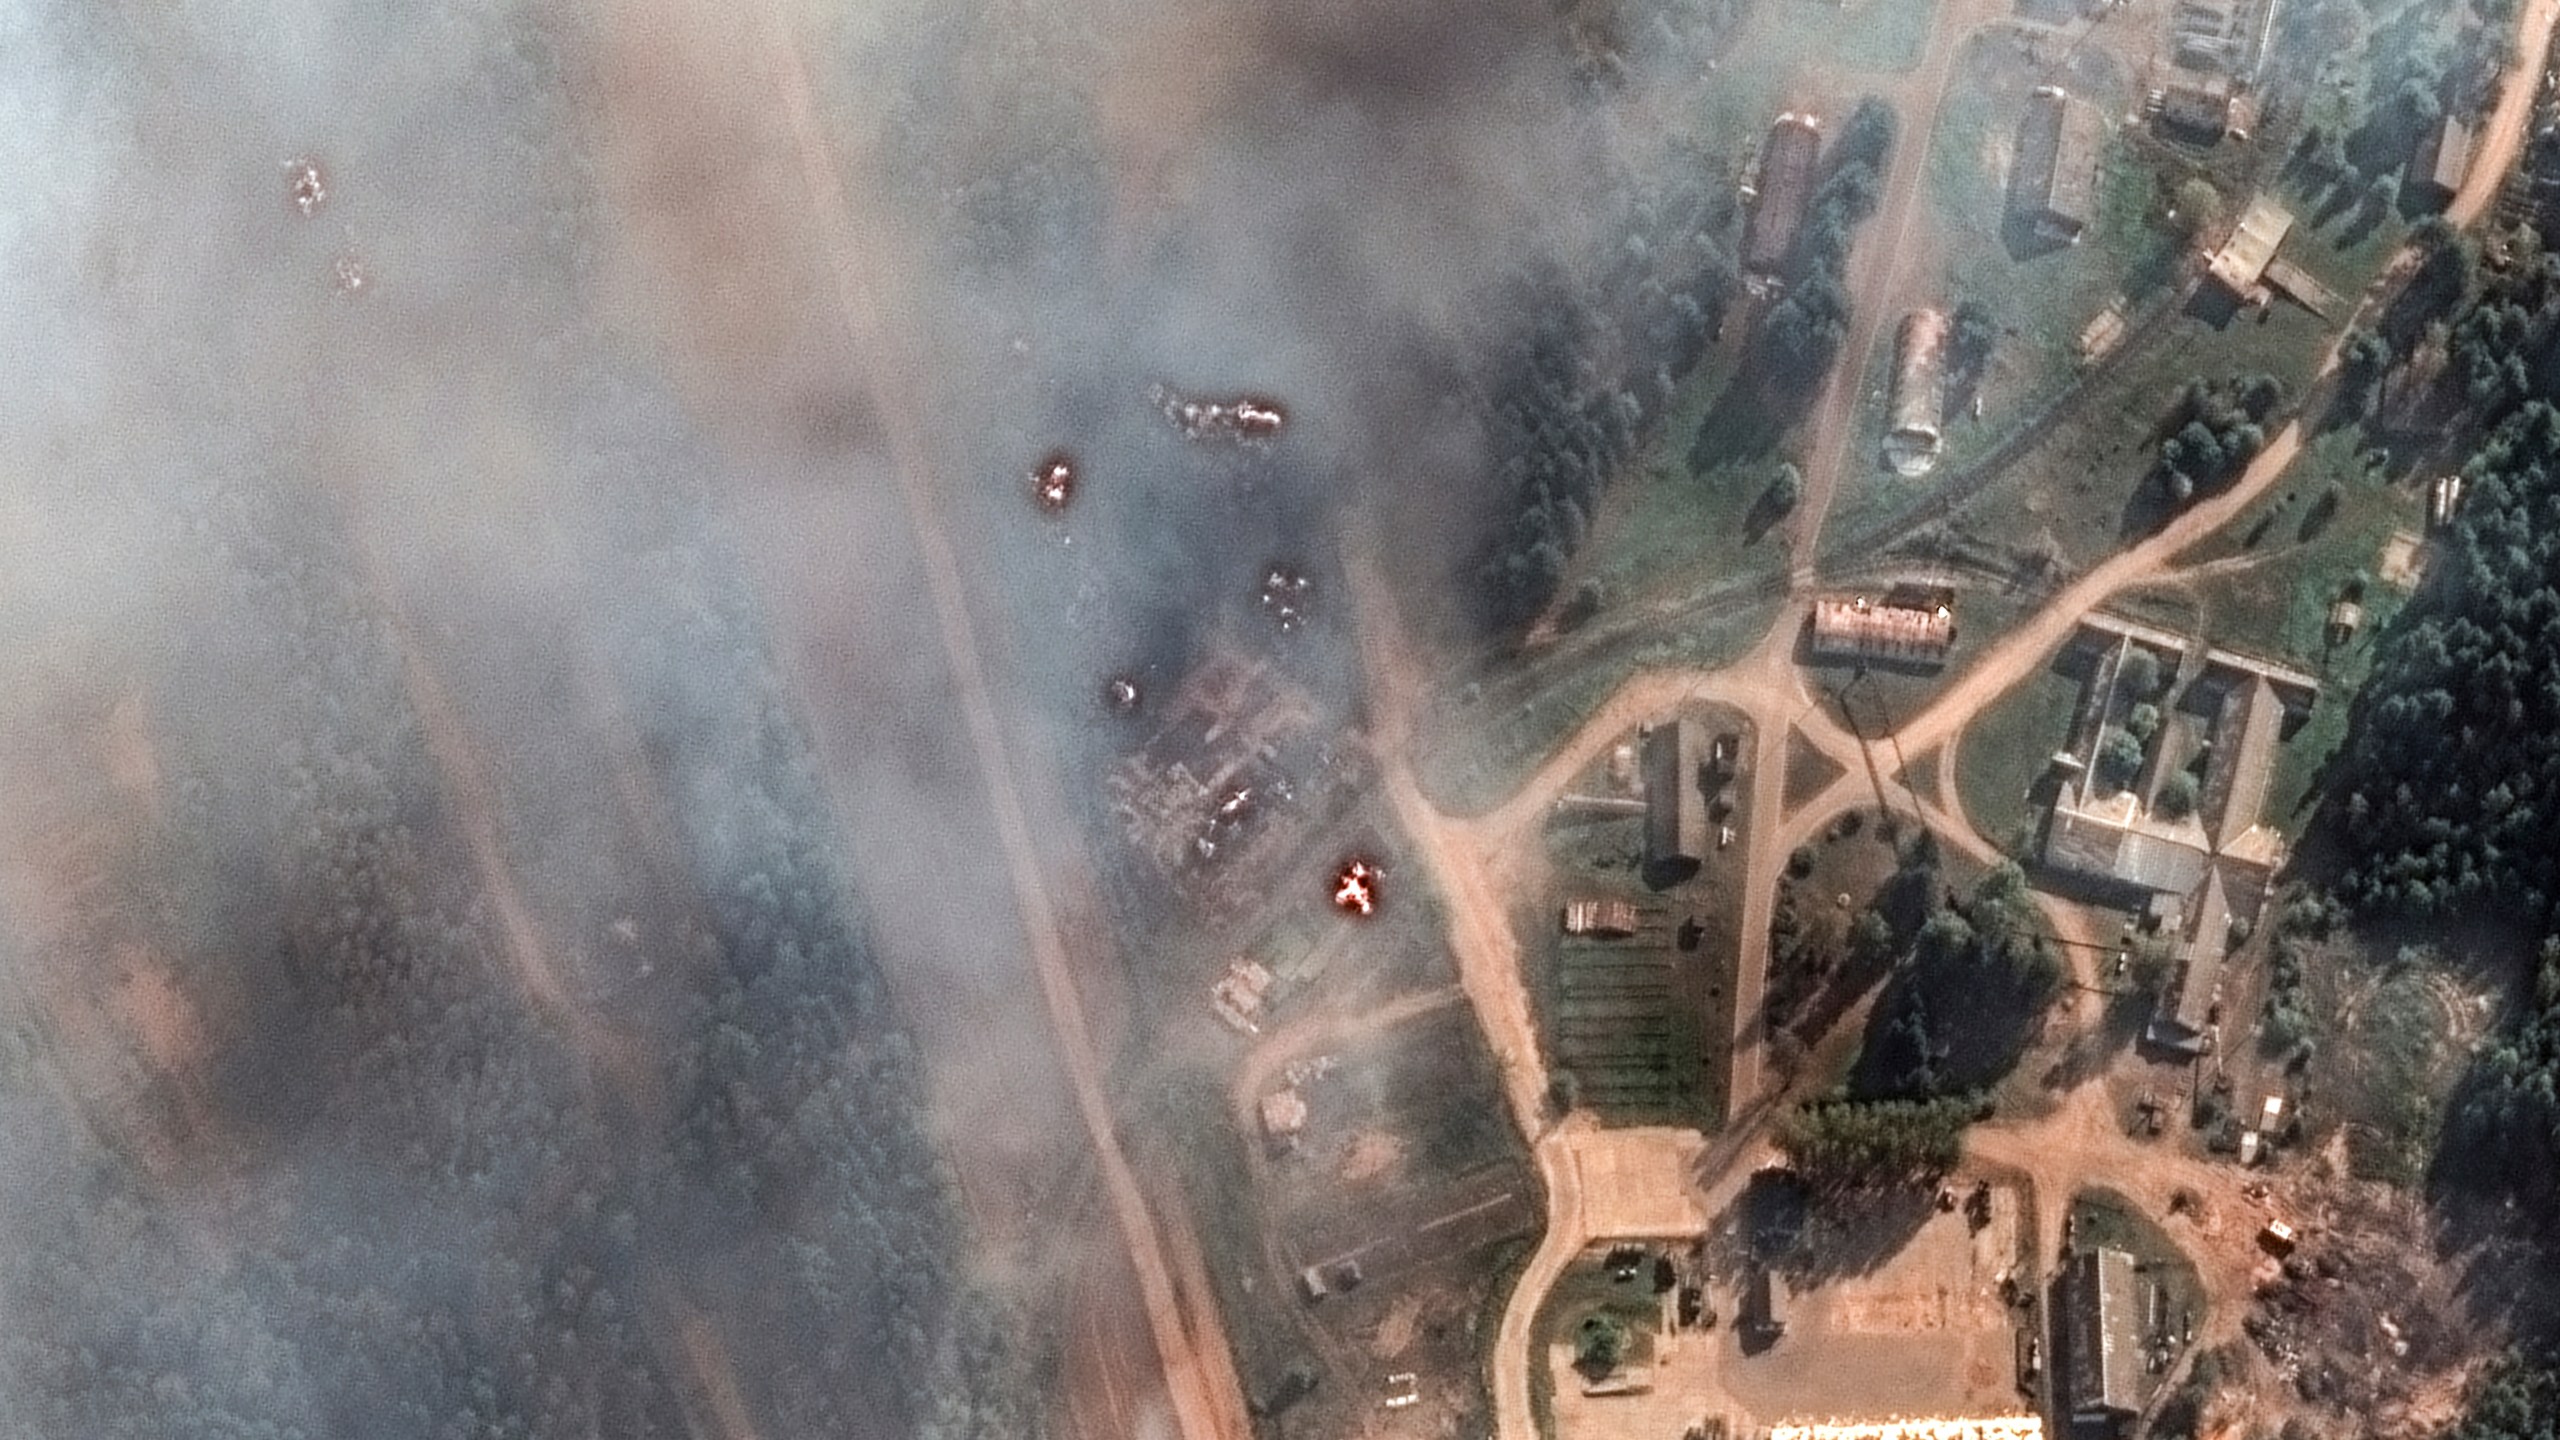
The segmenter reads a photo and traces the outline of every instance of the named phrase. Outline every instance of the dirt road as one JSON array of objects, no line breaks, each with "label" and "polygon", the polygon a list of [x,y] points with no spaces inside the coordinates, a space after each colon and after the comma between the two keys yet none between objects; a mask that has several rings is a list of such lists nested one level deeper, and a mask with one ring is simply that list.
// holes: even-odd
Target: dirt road
[{"label": "dirt road", "polygon": [[2560,0],[2528,0],[2520,17],[2514,59],[2503,74],[2498,103],[2475,139],[2469,171],[2444,217],[2457,228],[2467,227],[2487,213],[2522,154],[2549,49],[2555,19],[2560,19]]},{"label": "dirt road", "polygon": [[1182,1285],[1164,1235],[1119,1144],[1062,923],[987,679],[987,665],[969,611],[962,571],[932,491],[938,469],[922,418],[933,412],[894,357],[921,352],[907,291],[873,269],[901,251],[883,237],[858,231],[865,221],[844,190],[842,163],[819,120],[805,62],[786,18],[769,11],[763,18],[771,84],[789,125],[830,277],[838,320],[869,367],[867,382],[914,539],[961,716],[1063,1065],[1144,1302],[1175,1418],[1185,1440],[1243,1440],[1251,1434],[1241,1386],[1216,1307],[1197,1285]]},{"label": "dirt road", "polygon": [[1855,435],[1869,364],[1885,325],[1905,308],[1917,258],[1912,236],[1925,204],[1927,161],[1948,81],[1966,40],[1981,26],[2008,12],[2003,0],[1945,0],[1916,70],[1889,89],[1897,103],[1898,135],[1875,215],[1853,259],[1849,288],[1854,324],[1825,384],[1808,446],[1804,494],[1791,520],[1792,590],[1810,586],[1823,525],[1851,461],[1848,452]]}]

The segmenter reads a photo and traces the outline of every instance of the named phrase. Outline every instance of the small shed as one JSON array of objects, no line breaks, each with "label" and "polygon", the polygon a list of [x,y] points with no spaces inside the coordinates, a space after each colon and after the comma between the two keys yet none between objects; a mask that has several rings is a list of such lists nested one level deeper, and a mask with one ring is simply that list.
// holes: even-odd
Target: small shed
[{"label": "small shed", "polygon": [[1304,1129],[1308,1118],[1308,1107],[1298,1089],[1293,1085],[1275,1091],[1263,1097],[1259,1104],[1260,1123],[1267,1139],[1278,1144],[1292,1144]]},{"label": "small shed", "polygon": [[2437,206],[2448,205],[2460,189],[2469,168],[2473,138],[2469,128],[2460,120],[2448,114],[2427,131],[2413,156],[2408,173],[2408,183],[2418,188],[2416,192]]}]

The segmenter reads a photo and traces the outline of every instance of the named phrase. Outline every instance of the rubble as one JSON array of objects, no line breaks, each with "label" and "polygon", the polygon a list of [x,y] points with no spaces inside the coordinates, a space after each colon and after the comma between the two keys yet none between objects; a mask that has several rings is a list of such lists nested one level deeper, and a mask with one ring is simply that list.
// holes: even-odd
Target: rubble
[{"label": "rubble", "polygon": [[1265,575],[1261,591],[1261,604],[1265,612],[1285,631],[1294,630],[1305,618],[1311,584],[1304,575],[1286,566],[1274,566]]},{"label": "rubble", "polygon": [[1150,389],[1149,398],[1170,423],[1192,442],[1215,441],[1262,449],[1276,439],[1287,422],[1285,411],[1278,402],[1259,396],[1241,396],[1223,400],[1210,400],[1185,396],[1171,386],[1159,383]]},{"label": "rubble", "polygon": [[327,199],[329,192],[324,175],[316,159],[304,157],[288,165],[288,184],[287,193],[289,201],[304,218],[311,218]]}]

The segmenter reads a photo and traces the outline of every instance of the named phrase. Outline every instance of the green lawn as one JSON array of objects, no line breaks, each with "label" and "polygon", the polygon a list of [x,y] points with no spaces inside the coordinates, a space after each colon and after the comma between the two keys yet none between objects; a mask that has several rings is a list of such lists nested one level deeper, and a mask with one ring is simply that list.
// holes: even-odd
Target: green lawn
[{"label": "green lawn", "polygon": [[1539,762],[1621,683],[1642,670],[1685,666],[1715,669],[1748,651],[1766,632],[1781,607],[1777,599],[1759,601],[1712,620],[1679,623],[1548,670],[1532,659],[1502,682],[1494,694],[1470,682],[1437,697],[1417,749],[1418,779],[1437,806],[1460,815],[1481,814],[1512,796]]},{"label": "green lawn", "polygon": [[1628,1356],[1631,1364],[1649,1363],[1660,1319],[1660,1301],[1651,1288],[1651,1265],[1642,1266],[1634,1280],[1615,1281],[1597,1257],[1580,1260],[1559,1275],[1542,1304],[1533,1327],[1531,1378],[1533,1406],[1541,1434],[1553,1436],[1553,1377],[1545,1358],[1551,1344],[1570,1343],[1584,1319],[1606,1314],[1625,1323],[1629,1336]]},{"label": "green lawn", "polygon": [[2081,681],[2047,664],[1980,714],[1958,739],[1956,783],[1969,818],[1985,837],[2014,852],[2022,852],[2035,824],[2037,808],[2027,792],[2044,773],[2051,757],[2064,744],[2081,689]]}]

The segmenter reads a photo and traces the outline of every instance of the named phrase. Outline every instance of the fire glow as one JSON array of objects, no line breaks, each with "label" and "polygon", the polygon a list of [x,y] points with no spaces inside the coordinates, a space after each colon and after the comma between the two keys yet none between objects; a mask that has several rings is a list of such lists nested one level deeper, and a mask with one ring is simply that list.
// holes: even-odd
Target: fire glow
[{"label": "fire glow", "polygon": [[1064,453],[1055,453],[1044,459],[1032,474],[1034,500],[1045,513],[1054,514],[1063,513],[1073,498],[1076,481],[1075,469],[1072,459]]},{"label": "fire glow", "polygon": [[1352,859],[1337,874],[1332,903],[1347,913],[1368,917],[1373,915],[1378,901],[1377,884],[1378,870],[1365,860]]},{"label": "fire glow", "polygon": [[1169,385],[1158,384],[1151,389],[1149,397],[1169,422],[1191,441],[1217,441],[1259,449],[1277,439],[1286,423],[1286,412],[1279,402],[1260,396],[1241,396],[1219,401],[1186,396]]}]

